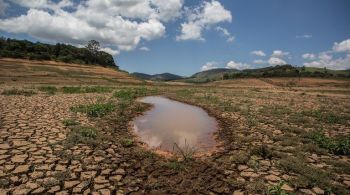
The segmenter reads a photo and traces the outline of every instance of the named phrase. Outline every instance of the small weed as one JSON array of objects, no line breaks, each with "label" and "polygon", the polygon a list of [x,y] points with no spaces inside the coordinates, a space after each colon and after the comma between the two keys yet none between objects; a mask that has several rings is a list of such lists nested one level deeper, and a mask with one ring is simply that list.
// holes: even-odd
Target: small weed
[{"label": "small weed", "polygon": [[185,139],[185,145],[182,147],[181,147],[176,143],[174,143],[173,148],[173,152],[176,154],[180,155],[183,159],[184,161],[188,161],[192,160],[195,153],[195,148],[190,146]]},{"label": "small weed", "polygon": [[95,103],[97,104],[80,105],[72,107],[71,106],[71,111],[76,112],[86,113],[89,117],[102,117],[115,110],[116,107],[117,106],[111,103],[102,104],[100,103]]},{"label": "small weed", "polygon": [[319,146],[328,150],[328,151],[337,155],[350,155],[350,137],[348,136],[340,136],[332,138],[325,136],[323,132],[322,131],[318,131],[316,132],[312,132],[307,136],[311,139]]},{"label": "small weed", "polygon": [[42,86],[37,89],[40,91],[41,91],[45,92],[50,95],[56,94],[55,93],[59,90],[54,86]]},{"label": "small weed", "polygon": [[253,149],[252,150],[251,154],[256,155],[258,155],[265,159],[271,159],[273,156],[273,152],[265,145],[260,145],[262,146],[258,146]]},{"label": "small weed", "polygon": [[12,89],[10,90],[4,90],[2,93],[2,95],[19,95],[30,96],[36,94],[34,91],[30,90],[22,90],[16,89]]},{"label": "small weed", "polygon": [[80,123],[78,122],[74,119],[69,118],[71,119],[64,119],[62,123],[66,126],[72,126],[77,125]]},{"label": "small weed", "polygon": [[83,92],[81,87],[68,87],[64,86],[66,87],[62,87],[62,92],[65,93],[71,94],[76,93],[81,93]]},{"label": "small weed", "polygon": [[281,181],[276,184],[272,186],[269,186],[267,191],[267,195],[285,195],[289,194],[284,190],[283,191],[282,187],[286,182],[282,180],[283,181]]},{"label": "small weed", "polygon": [[112,91],[112,88],[108,87],[97,86],[93,86],[91,87],[85,87],[84,90],[85,93],[108,93]]},{"label": "small weed", "polygon": [[121,142],[122,146],[127,148],[128,147],[134,146],[133,145],[134,143],[132,139],[124,138],[126,139],[122,139]]},{"label": "small weed", "polygon": [[230,160],[235,163],[240,164],[247,164],[250,158],[250,154],[246,153],[248,152],[241,151],[237,153],[237,154],[230,157]]},{"label": "small weed", "polygon": [[168,168],[172,169],[176,171],[179,171],[184,169],[184,165],[183,162],[176,161],[172,161],[167,163],[164,165]]},{"label": "small weed", "polygon": [[99,137],[96,129],[89,127],[79,126],[77,126],[72,128],[67,137],[65,145],[69,147],[73,146],[80,143],[89,145],[94,146],[96,146],[99,142]]}]

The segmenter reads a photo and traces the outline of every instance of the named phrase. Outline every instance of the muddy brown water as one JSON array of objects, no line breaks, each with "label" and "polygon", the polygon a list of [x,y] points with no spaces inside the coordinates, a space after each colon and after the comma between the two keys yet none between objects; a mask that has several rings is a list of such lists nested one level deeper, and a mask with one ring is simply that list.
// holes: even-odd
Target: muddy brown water
[{"label": "muddy brown water", "polygon": [[141,141],[147,144],[150,148],[168,152],[173,152],[175,142],[180,148],[193,148],[197,151],[202,152],[207,152],[214,148],[216,144],[213,133],[218,129],[217,121],[212,117],[208,115],[206,111],[201,108],[169,99],[161,96],[149,96],[137,100],[144,103],[152,104],[154,106],[143,115],[136,118],[133,122],[134,129],[136,133],[140,138]]}]

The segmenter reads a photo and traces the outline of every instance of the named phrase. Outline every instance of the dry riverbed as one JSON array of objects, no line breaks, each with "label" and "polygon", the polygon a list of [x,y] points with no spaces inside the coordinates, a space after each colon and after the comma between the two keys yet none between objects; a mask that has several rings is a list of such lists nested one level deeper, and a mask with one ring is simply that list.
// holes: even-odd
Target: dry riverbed
[{"label": "dry riverbed", "polygon": [[[350,180],[350,138],[350,100],[348,90],[340,95],[327,91],[322,93],[313,88],[307,90],[278,87],[274,88],[226,88],[179,86],[169,87],[165,86],[141,87],[135,86],[107,87],[16,86],[16,91],[7,86],[2,86],[0,98],[0,194],[39,194],[48,193],[69,194],[73,193],[114,194],[179,194],[183,193],[204,194],[278,194],[282,192],[302,194],[349,194]],[[134,117],[141,114],[147,109],[148,105],[136,102],[135,98],[147,95],[162,95],[202,107],[218,120],[220,126],[217,135],[217,140],[220,145],[219,149],[210,156],[196,158],[189,153],[165,157],[141,147],[130,130],[129,123]]]}]

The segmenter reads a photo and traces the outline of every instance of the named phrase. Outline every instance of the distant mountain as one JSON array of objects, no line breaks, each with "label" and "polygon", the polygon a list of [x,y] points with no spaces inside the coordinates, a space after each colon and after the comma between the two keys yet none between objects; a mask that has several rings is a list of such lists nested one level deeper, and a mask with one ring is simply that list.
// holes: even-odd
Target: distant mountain
[{"label": "distant mountain", "polygon": [[132,73],[131,75],[137,78],[145,80],[162,81],[169,81],[183,79],[183,77],[181,76],[169,73],[156,74],[152,75],[141,73],[134,72],[136,73]]},{"label": "distant mountain", "polygon": [[250,78],[273,77],[333,77],[337,77],[350,78],[350,70],[334,70],[322,68],[306,67],[299,67],[286,64],[287,65],[279,65],[261,68],[240,70],[234,69],[227,69],[223,68],[213,69],[196,73],[191,76],[191,77],[181,80],[185,82],[199,83],[203,83],[218,80],[222,80],[238,78],[246,78],[246,77]]}]

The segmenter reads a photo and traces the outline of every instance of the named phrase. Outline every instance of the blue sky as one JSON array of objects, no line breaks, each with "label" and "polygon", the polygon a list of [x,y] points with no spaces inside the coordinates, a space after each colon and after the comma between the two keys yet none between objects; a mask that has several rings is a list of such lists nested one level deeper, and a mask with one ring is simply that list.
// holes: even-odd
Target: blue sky
[{"label": "blue sky", "polygon": [[0,35],[8,37],[53,43],[62,42],[81,46],[92,38],[101,42],[106,51],[114,54],[116,62],[121,68],[130,72],[157,73],[168,72],[188,76],[201,70],[219,67],[236,68],[240,69],[270,66],[286,63],[302,66],[325,67],[335,69],[350,69],[350,1],[346,0],[210,0],[206,1],[188,0],[134,0],[125,2],[120,0],[112,1],[107,5],[97,0],[89,0],[85,2],[64,0],[63,1],[35,0],[30,2],[22,0],[0,0]]}]

